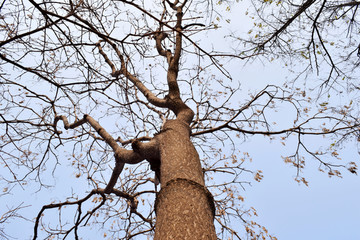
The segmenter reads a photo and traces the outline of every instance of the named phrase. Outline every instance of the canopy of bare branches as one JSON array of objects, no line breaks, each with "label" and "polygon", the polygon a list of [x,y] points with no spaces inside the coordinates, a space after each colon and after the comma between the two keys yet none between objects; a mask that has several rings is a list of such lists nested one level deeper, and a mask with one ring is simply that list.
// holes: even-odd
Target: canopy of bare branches
[{"label": "canopy of bare branches", "polygon": [[[347,141],[357,142],[360,137],[359,107],[357,101],[360,54],[358,1],[295,1],[281,0],[226,1],[170,0],[156,1],[134,0],[75,0],[41,1],[4,0],[0,8],[0,156],[2,197],[16,200],[18,192],[38,193],[54,187],[63,181],[82,187],[64,197],[61,193],[30,217],[21,213],[33,203],[18,199],[19,204],[0,212],[0,237],[7,238],[6,225],[26,217],[33,225],[32,238],[80,238],[82,229],[104,229],[103,234],[109,238],[134,239],[139,235],[153,236],[155,227],[154,200],[160,186],[173,181],[160,166],[159,158],[163,158],[166,141],[163,132],[174,129],[191,140],[199,154],[205,181],[189,178],[194,186],[213,196],[215,207],[215,228],[219,239],[239,239],[247,234],[252,240],[263,237],[272,239],[265,228],[251,221],[251,215],[257,214],[255,210],[243,208],[242,189],[254,179],[259,182],[262,177],[261,171],[246,169],[243,163],[251,157],[239,145],[254,135],[262,135],[286,143],[290,137],[294,145],[288,146],[293,153],[283,157],[285,162],[294,166],[297,181],[308,184],[302,173],[306,161],[318,161],[320,170],[332,176],[341,176],[342,171],[357,172],[357,164],[352,160],[344,162],[339,152]],[[245,64],[270,64],[272,61],[282,64],[292,77],[279,83],[271,83],[247,95],[243,91],[243,84],[252,80],[242,78],[241,68]],[[325,145],[313,146],[313,139],[326,137]],[[285,123],[277,124],[276,120],[286,115]],[[184,124],[172,126],[174,118]],[[56,210],[56,217],[49,217],[51,209]],[[281,117],[277,112],[279,108],[286,109]],[[186,141],[184,149],[191,149]]]}]

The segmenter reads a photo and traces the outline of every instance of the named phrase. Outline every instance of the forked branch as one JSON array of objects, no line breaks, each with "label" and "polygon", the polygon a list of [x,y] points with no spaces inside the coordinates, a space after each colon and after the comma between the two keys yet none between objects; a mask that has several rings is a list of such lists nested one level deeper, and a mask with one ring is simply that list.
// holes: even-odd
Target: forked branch
[{"label": "forked branch", "polygon": [[68,119],[64,116],[60,115],[55,117],[54,124],[55,131],[60,134],[61,132],[57,131],[56,125],[59,120],[63,121],[65,129],[73,129],[85,123],[89,123],[102,138],[112,149],[114,152],[116,162],[115,163],[115,167],[113,170],[112,175],[103,193],[110,193],[115,185],[119,176],[121,173],[125,163],[131,164],[135,164],[140,162],[144,160],[144,157],[138,153],[120,147],[112,136],[94,119],[90,115],[85,114],[83,118],[69,125]]},{"label": "forked branch", "polygon": [[[137,195],[131,195],[121,191],[114,189],[112,191],[106,192],[106,189],[93,189],[88,195],[81,199],[74,201],[67,201],[58,203],[54,203],[46,205],[44,205],[37,215],[35,222],[34,231],[34,235],[33,240],[37,239],[38,235],[38,229],[40,222],[40,220],[44,213],[48,209],[59,209],[59,212],[62,207],[76,205],[78,206],[78,213],[73,227],[66,231],[65,232],[65,239],[73,230],[75,235],[75,239],[78,239],[78,235],[77,231],[79,226],[83,223],[86,224],[94,213],[102,206],[104,205],[107,199],[105,193],[113,193],[118,196],[127,199],[129,202],[131,212],[136,212],[138,201],[136,198]],[[82,214],[82,205],[94,195],[99,195],[102,197],[101,202],[92,209],[90,211],[86,211],[86,213]]]},{"label": "forked branch", "polygon": [[104,40],[114,49],[121,62],[120,70],[117,70],[115,64],[111,61],[107,55],[103,50],[100,44],[100,40],[97,44],[97,46],[99,50],[99,52],[103,57],[105,61],[110,67],[112,71],[111,76],[118,78],[121,74],[122,75],[132,82],[136,87],[146,98],[150,103],[158,107],[165,108],[169,107],[168,106],[168,102],[164,99],[160,99],[144,85],[137,77],[130,73],[127,69],[127,63],[124,58],[116,44],[109,40],[110,39],[105,38]]}]

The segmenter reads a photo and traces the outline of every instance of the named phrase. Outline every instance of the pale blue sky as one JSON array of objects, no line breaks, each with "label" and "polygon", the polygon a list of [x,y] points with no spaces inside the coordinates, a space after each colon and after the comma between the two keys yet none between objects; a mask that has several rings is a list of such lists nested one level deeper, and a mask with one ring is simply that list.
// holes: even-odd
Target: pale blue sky
[{"label": "pale blue sky", "polygon": [[[344,178],[328,178],[327,173],[322,173],[317,170],[318,163],[314,159],[309,159],[303,174],[309,182],[309,188],[294,181],[296,170],[284,163],[281,157],[289,148],[284,147],[277,143],[271,143],[260,136],[249,137],[249,142],[241,144],[239,148],[250,153],[254,161],[248,164],[249,168],[262,170],[265,178],[259,183],[255,182],[252,187],[248,187],[244,193],[246,207],[253,206],[257,211],[259,216],[253,219],[263,225],[280,240],[337,240],[341,239],[352,240],[360,240],[360,177],[344,172]],[[64,172],[57,180],[57,190],[45,191],[43,195],[30,194],[32,186],[26,186],[25,190],[17,189],[16,195],[0,199],[0,206],[13,206],[22,202],[27,206],[29,197],[35,200],[33,208],[28,208],[23,211],[29,219],[36,216],[41,206],[54,200],[63,201],[67,193],[78,192],[80,196],[84,196],[87,188],[80,184],[73,184],[74,189],[69,188],[69,180],[74,173]],[[243,85],[242,96],[247,96],[248,88],[258,89],[270,83],[282,83],[288,75],[287,69],[280,67],[278,62],[270,65],[265,68],[261,64],[251,65],[243,69],[238,66],[231,66],[235,77],[233,81],[240,81]],[[32,234],[33,223],[25,221],[12,225],[10,234],[20,239],[25,233]],[[353,161],[358,162],[358,156],[356,143],[351,142],[341,151],[344,162]],[[244,25],[244,19],[233,20],[232,23],[239,23],[239,31],[247,31]],[[86,239],[99,239],[99,236],[90,235]],[[53,198],[60,190],[63,195]],[[322,144],[315,140],[312,144]],[[21,231],[18,230],[21,224]]]},{"label": "pale blue sky", "polygon": [[[280,240],[337,240],[341,239],[354,240],[360,239],[360,232],[359,228],[360,220],[360,178],[356,175],[344,172],[344,178],[328,177],[326,173],[322,173],[317,170],[317,162],[310,160],[304,170],[304,175],[309,182],[309,188],[303,184],[299,184],[293,180],[296,174],[295,169],[285,164],[279,156],[278,152],[282,148],[274,148],[270,145],[265,144],[261,144],[261,150],[257,151],[250,151],[253,161],[252,166],[256,166],[263,170],[264,178],[260,183],[254,183],[252,187],[247,189],[245,193],[245,203],[255,207],[259,216],[253,219],[268,228],[269,232],[273,234]],[[345,160],[359,159],[355,146],[350,145],[344,150],[343,159]]]}]

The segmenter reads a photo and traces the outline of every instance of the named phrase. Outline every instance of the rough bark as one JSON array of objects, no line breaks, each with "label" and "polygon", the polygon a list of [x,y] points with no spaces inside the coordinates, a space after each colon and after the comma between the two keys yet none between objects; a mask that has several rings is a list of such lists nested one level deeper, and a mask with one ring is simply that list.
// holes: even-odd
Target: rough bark
[{"label": "rough bark", "polygon": [[190,133],[189,126],[186,122],[179,120],[169,120],[164,126],[162,133],[157,137],[160,149],[161,168],[160,166],[162,188],[157,197],[156,204],[156,213],[157,217],[155,235],[155,240],[170,239],[217,239],[213,222],[214,216],[214,205],[212,197],[208,190],[205,188],[203,174],[198,154],[190,139]]}]

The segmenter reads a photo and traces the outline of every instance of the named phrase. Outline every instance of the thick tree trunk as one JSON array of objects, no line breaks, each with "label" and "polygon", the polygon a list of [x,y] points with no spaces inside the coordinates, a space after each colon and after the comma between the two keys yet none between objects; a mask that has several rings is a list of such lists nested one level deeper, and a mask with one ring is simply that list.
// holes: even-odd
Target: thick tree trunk
[{"label": "thick tree trunk", "polygon": [[183,239],[216,239],[216,235],[214,225],[214,204],[212,196],[209,191],[205,188],[203,174],[198,154],[191,141],[189,127],[185,122],[178,120],[170,120],[165,125],[162,132],[158,137],[158,141],[160,148],[161,168],[160,166],[161,180],[161,190],[157,197],[156,204],[156,212],[157,218],[155,236],[155,240]]}]

